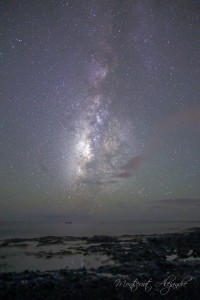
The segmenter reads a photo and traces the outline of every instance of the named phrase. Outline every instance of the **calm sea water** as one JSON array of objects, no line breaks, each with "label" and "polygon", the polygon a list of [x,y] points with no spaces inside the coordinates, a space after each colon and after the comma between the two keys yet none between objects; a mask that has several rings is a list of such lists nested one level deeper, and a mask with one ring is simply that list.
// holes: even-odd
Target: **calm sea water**
[{"label": "calm sea water", "polygon": [[[88,255],[81,253],[79,247],[88,247],[87,243],[84,241],[77,240],[79,241],[68,241],[63,244],[45,244],[39,247],[37,241],[23,241],[20,243],[11,243],[6,246],[0,247],[0,272],[21,272],[25,270],[30,270],[34,271],[38,270],[43,271],[55,270],[65,268],[76,269],[84,267],[88,269],[93,268],[97,268],[100,266],[117,264],[111,258],[104,254],[98,253],[91,253]],[[194,227],[200,227],[200,222],[129,222],[113,223],[109,222],[101,223],[78,223],[66,224],[63,222],[53,222],[49,223],[45,222],[0,222],[0,240],[8,238],[18,238],[16,237],[26,238],[39,237],[52,235],[59,236],[72,236],[77,237],[81,236],[104,235],[111,235],[116,236],[125,235],[162,233],[179,232]],[[74,249],[70,254],[62,254],[62,251],[70,250]],[[38,254],[42,252],[47,254],[38,257]],[[52,254],[51,258],[45,257],[50,253]]]},{"label": "calm sea water", "polygon": [[183,231],[183,230],[194,227],[200,227],[200,221],[189,221],[185,222],[106,222],[102,223],[98,222],[88,223],[80,223],[76,222],[71,224],[66,224],[63,222],[0,222],[0,239],[11,238],[28,238],[46,236],[52,235],[61,236],[77,236],[108,235],[118,236],[127,234],[131,235],[138,234],[147,234],[162,233]]}]

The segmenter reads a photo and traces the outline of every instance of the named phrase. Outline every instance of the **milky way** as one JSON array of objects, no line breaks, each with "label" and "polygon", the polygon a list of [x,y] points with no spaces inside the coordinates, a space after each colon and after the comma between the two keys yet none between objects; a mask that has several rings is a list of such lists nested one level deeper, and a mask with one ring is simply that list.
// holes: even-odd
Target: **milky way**
[{"label": "milky way", "polygon": [[73,184],[80,185],[89,185],[94,184],[103,186],[117,183],[115,176],[120,163],[127,159],[129,149],[124,147],[128,145],[129,136],[126,131],[126,127],[112,114],[111,102],[115,100],[112,95],[108,95],[104,92],[105,86],[111,73],[115,73],[114,58],[114,50],[108,40],[112,35],[112,19],[109,13],[105,13],[98,4],[96,8],[96,12],[92,12],[90,17],[94,19],[94,24],[98,22],[98,28],[95,28],[96,33],[93,41],[96,45],[96,53],[91,55],[91,59],[89,60],[86,73],[87,89],[83,103],[82,110],[78,118],[75,123],[75,131],[71,139],[71,147],[69,155],[70,166],[66,165],[69,172],[69,181],[73,188]]}]

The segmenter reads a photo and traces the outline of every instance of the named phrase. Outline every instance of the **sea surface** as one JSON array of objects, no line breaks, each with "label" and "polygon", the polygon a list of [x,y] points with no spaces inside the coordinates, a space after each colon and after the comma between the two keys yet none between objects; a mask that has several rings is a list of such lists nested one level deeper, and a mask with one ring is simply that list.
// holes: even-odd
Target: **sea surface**
[{"label": "sea surface", "polygon": [[[87,238],[95,235],[120,236],[119,241],[126,252],[127,235],[141,235],[141,239],[146,239],[142,235],[147,235],[165,233],[182,232],[188,229],[196,227],[200,227],[200,221],[198,222],[114,222],[80,223],[76,222],[69,224],[65,224],[65,222],[0,222],[0,272],[21,272],[25,270],[39,271],[45,271],[56,270],[65,268],[74,269],[83,268],[92,269],[98,269],[100,266],[117,265],[112,259],[105,254],[98,253],[98,251],[86,254],[80,248],[94,247],[98,248],[99,244],[97,240],[89,244],[87,242]],[[68,239],[62,243],[53,243],[57,238],[51,236],[57,236],[61,237],[68,236],[74,237]],[[46,242],[41,245],[39,241],[43,236]],[[5,239],[14,239],[19,237],[23,240],[15,240],[5,241]],[[82,240],[78,237],[86,237],[86,240]],[[47,237],[50,236],[51,244]],[[35,237],[36,240],[30,240]]]},{"label": "sea surface", "polygon": [[0,222],[0,239],[15,238],[29,238],[45,236],[73,236],[77,237],[99,235],[107,235],[114,236],[129,235],[144,234],[148,235],[151,234],[155,234],[175,232],[179,232],[194,227],[200,227],[200,221],[190,221],[158,222],[90,222],[75,222],[68,224],[62,221],[63,222]]}]

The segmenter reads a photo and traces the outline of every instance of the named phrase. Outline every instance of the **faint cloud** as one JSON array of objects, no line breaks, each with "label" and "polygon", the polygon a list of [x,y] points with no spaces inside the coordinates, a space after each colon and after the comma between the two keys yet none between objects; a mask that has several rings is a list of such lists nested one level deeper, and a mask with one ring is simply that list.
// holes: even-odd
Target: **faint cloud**
[{"label": "faint cloud", "polygon": [[113,177],[118,178],[129,178],[133,176],[135,171],[139,168],[143,161],[144,161],[145,157],[144,155],[139,155],[130,159],[123,165],[118,169],[123,171],[121,172],[119,171],[118,173],[113,176]]},{"label": "faint cloud", "polygon": [[108,181],[99,180],[85,179],[80,182],[84,184],[97,185],[110,185],[114,184],[118,182],[117,180],[106,180]]},{"label": "faint cloud", "polygon": [[136,156],[127,161],[124,165],[122,165],[120,169],[127,171],[133,172],[134,171],[139,168],[142,162],[144,161],[145,157],[144,155],[140,155]]},{"label": "faint cloud", "polygon": [[120,202],[116,203],[116,206],[123,209],[124,208],[128,208],[128,204],[123,202]]},{"label": "faint cloud", "polygon": [[122,172],[120,173],[119,173],[113,176],[113,177],[118,178],[129,178],[133,176],[134,175],[129,172]]},{"label": "faint cloud", "polygon": [[200,199],[186,198],[176,198],[178,199],[174,198],[176,199],[166,199],[162,200],[154,201],[154,203],[157,203],[161,205],[200,205]]},{"label": "faint cloud", "polygon": [[174,114],[173,114],[166,119],[161,126],[161,127],[164,131],[169,132],[169,133],[174,131],[178,128],[195,124],[199,125],[200,123],[200,107],[196,107],[194,108],[188,109],[178,113]]}]

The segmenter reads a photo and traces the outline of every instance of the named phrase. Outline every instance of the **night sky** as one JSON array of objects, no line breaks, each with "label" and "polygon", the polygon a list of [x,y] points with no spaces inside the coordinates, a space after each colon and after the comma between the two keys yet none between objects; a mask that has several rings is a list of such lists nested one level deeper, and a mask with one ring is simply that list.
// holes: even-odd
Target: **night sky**
[{"label": "night sky", "polygon": [[0,216],[5,219],[10,216],[64,215],[74,220],[198,220],[200,212],[200,0],[124,0],[93,0],[73,0],[69,1],[59,0],[40,1],[36,0],[1,0],[0,5],[0,166]]}]

